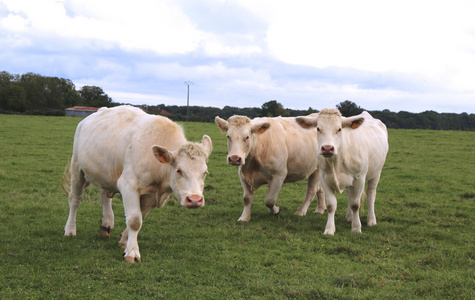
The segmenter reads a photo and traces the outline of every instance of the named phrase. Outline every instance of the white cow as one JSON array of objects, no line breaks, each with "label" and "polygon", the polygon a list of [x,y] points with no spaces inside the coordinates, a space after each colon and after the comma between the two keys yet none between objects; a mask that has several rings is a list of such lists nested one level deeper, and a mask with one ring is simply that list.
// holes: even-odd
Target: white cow
[{"label": "white cow", "polygon": [[317,139],[320,146],[318,158],[321,180],[327,202],[328,218],[324,234],[334,235],[335,229],[334,215],[337,207],[336,192],[342,193],[346,188],[348,200],[348,207],[346,217],[348,221],[352,221],[352,232],[361,232],[361,224],[359,216],[360,200],[364,190],[365,182],[368,183],[367,191],[368,213],[367,226],[377,225],[374,209],[376,190],[388,150],[388,135],[386,127],[380,120],[374,118],[367,112],[351,117],[342,117],[338,109],[323,109],[318,115],[309,117],[299,117],[295,120],[303,127],[308,128],[317,127],[318,135]]},{"label": "white cow", "polygon": [[[316,212],[323,213],[326,209],[323,191],[319,182],[319,177],[317,165],[317,155],[318,149],[315,130],[308,132],[297,125],[294,118],[256,118],[252,120],[244,116],[232,116],[227,121],[217,116],[215,120],[221,131],[227,133],[228,153],[227,160],[228,164],[239,166],[239,177],[244,190],[244,209],[238,221],[247,222],[251,217],[251,207],[254,196],[254,191],[264,184],[269,184],[269,189],[265,199],[265,204],[268,208],[270,213],[279,214],[280,208],[275,203],[283,182],[294,182],[308,177],[307,189],[305,199],[296,214],[304,216],[312,199],[317,195],[318,199],[318,206]],[[307,137],[309,133],[314,136],[314,140]]]},{"label": "white cow", "polygon": [[81,200],[83,189],[90,182],[101,188],[101,201],[103,208],[101,227],[102,233],[108,236],[115,225],[111,204],[113,194],[118,192],[122,194],[127,226],[118,245],[125,248],[124,257],[127,262],[141,261],[137,237],[143,219],[152,208],[163,206],[172,192],[181,200],[181,204],[190,208],[203,206],[205,201],[203,196],[204,180],[207,173],[207,160],[212,150],[212,142],[208,136],[204,135],[201,144],[187,142],[182,128],[165,117],[149,115],[137,108],[129,106],[121,106],[112,108],[102,108],[79,123],[75,133],[73,151],[70,168],[71,172],[71,190],[69,194],[69,217],[65,227],[65,236],[76,236],[76,214]]}]

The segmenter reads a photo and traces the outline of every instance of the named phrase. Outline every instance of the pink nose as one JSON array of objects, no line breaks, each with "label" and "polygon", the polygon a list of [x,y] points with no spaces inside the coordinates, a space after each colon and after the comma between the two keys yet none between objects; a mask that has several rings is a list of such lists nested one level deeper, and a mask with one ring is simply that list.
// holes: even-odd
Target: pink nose
[{"label": "pink nose", "polygon": [[334,155],[335,150],[333,146],[329,145],[325,145],[321,147],[321,154],[326,157],[329,157]]},{"label": "pink nose", "polygon": [[202,207],[204,203],[204,198],[200,195],[191,195],[186,197],[185,206],[189,208],[193,208]]},{"label": "pink nose", "polygon": [[241,165],[242,163],[242,158],[240,156],[236,155],[232,155],[228,157],[228,164],[233,165]]}]

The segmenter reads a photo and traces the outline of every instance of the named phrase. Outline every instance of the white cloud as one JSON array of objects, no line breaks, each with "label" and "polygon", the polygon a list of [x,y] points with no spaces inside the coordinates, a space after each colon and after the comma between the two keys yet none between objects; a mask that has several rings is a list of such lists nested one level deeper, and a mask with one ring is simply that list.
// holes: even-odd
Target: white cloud
[{"label": "white cloud", "polygon": [[[344,67],[367,71],[382,72],[393,71],[407,73],[419,73],[434,81],[452,68],[470,70],[469,74],[475,75],[474,71],[461,65],[475,61],[473,27],[474,5],[466,5],[467,1],[322,1],[301,1],[297,0],[290,3],[285,2],[279,3],[268,32],[268,41],[271,51],[277,58],[288,63],[314,66],[319,68],[332,67]],[[458,81],[455,85],[464,84]]]},{"label": "white cloud", "polygon": [[0,42],[4,47],[0,55],[0,65],[11,73],[31,72],[69,78],[79,85],[99,85],[118,102],[147,101],[173,104],[183,96],[183,80],[193,80],[193,100],[202,105],[258,106],[269,100],[279,100],[286,108],[333,107],[340,102],[348,99],[367,109],[384,109],[418,111],[433,109],[475,112],[475,89],[472,82],[475,77],[475,2],[461,0],[445,1],[409,0],[391,1],[363,0],[314,1],[298,0],[207,0],[189,2],[185,0],[41,0],[0,0]]},{"label": "white cloud", "polygon": [[57,36],[69,39],[89,39],[103,41],[99,45],[109,46],[107,42],[115,44],[126,51],[148,51],[161,55],[170,55],[185,54],[202,49],[206,54],[211,56],[249,54],[263,52],[258,45],[235,45],[215,34],[199,30],[182,10],[175,1],[136,0],[132,2],[127,0],[92,0],[70,1],[5,0],[6,6],[11,13],[2,21],[2,27],[9,31],[20,32],[27,36]]}]

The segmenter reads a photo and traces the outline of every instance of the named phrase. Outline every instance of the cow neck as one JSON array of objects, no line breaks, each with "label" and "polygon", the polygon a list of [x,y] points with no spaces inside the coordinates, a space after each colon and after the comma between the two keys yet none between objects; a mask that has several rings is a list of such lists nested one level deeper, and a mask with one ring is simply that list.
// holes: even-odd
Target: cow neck
[{"label": "cow neck", "polygon": [[335,157],[325,158],[326,163],[329,167],[331,171],[336,187],[337,192],[340,194],[344,191],[340,188],[340,186],[338,178],[338,174],[340,173],[341,163],[342,163],[340,157],[339,159],[339,155],[338,155]]},{"label": "cow neck", "polygon": [[345,159],[349,154],[345,145],[349,144],[347,136],[343,136],[344,141],[340,144],[339,148],[338,153],[337,155],[330,158],[325,158],[326,161],[330,168],[332,172],[333,178],[335,182],[337,191],[341,194],[344,191],[340,188],[340,184],[338,178],[341,173],[346,171],[347,169],[346,163]]},{"label": "cow neck", "polygon": [[257,189],[255,185],[254,174],[255,172],[259,172],[261,168],[261,166],[260,162],[256,156],[252,155],[252,150],[248,155],[245,160],[245,164],[240,166],[239,169],[240,173],[244,176],[245,181],[250,185],[252,190],[256,190]]},{"label": "cow neck", "polygon": [[159,176],[158,180],[154,181],[158,189],[157,192],[159,191],[162,193],[167,192],[165,193],[169,193],[173,192],[171,186],[170,173],[175,172],[175,168],[171,165],[167,165],[168,170],[166,172],[160,173],[159,171],[160,176]]}]

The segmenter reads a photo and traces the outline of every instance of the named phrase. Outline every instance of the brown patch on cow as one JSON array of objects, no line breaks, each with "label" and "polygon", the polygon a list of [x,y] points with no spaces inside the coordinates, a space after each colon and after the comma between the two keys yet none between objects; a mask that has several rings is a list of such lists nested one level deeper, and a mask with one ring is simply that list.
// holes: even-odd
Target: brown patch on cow
[{"label": "brown patch on cow", "polygon": [[133,217],[127,221],[127,224],[131,230],[136,231],[140,230],[142,221],[140,217],[136,216],[137,217]]},{"label": "brown patch on cow", "polygon": [[171,163],[173,158],[169,152],[165,149],[158,146],[153,146],[152,149],[153,153],[157,160],[158,160],[162,163]]},{"label": "brown patch on cow", "polygon": [[110,237],[111,235],[112,229],[110,227],[100,226],[101,232],[103,236]]},{"label": "brown patch on cow", "polygon": [[352,129],[357,129],[359,126],[360,125],[356,122],[353,122],[351,126]]},{"label": "brown patch on cow", "polygon": [[270,127],[270,124],[268,123],[263,124],[258,130],[258,133],[262,134],[263,133]]},{"label": "brown patch on cow", "polygon": [[355,212],[359,210],[359,205],[357,204],[353,204],[351,207],[351,209]]},{"label": "brown patch on cow", "polygon": [[333,206],[334,205],[329,204],[331,205],[327,205],[327,211],[330,213],[334,211],[335,210]]}]

